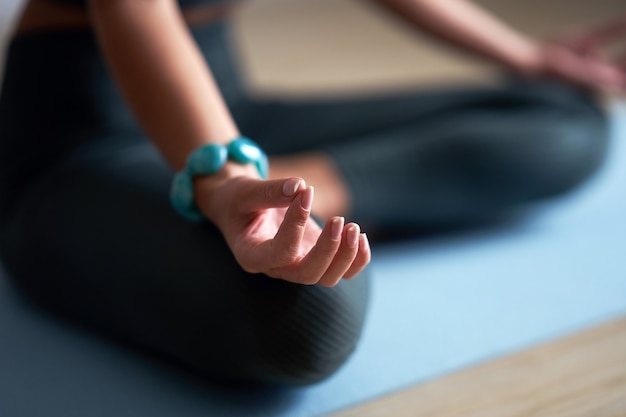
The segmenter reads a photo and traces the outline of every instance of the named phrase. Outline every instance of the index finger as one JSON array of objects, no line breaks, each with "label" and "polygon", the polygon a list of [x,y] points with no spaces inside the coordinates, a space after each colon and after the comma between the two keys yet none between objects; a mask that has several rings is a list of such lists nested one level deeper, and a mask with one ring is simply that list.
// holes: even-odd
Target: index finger
[{"label": "index finger", "polygon": [[307,224],[309,219],[314,192],[313,186],[309,186],[298,195],[292,202],[286,212],[283,220],[275,236],[272,240],[273,255],[272,260],[275,267],[286,266],[296,261],[300,255],[301,244]]}]

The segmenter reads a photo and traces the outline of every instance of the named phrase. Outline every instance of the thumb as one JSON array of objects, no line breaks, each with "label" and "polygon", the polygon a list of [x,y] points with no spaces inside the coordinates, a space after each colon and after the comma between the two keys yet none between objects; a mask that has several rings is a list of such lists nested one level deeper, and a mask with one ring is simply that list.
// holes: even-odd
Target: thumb
[{"label": "thumb", "polygon": [[252,182],[247,190],[242,190],[240,205],[245,211],[255,211],[270,208],[285,207],[289,206],[294,197],[306,186],[304,179],[297,178],[291,178],[274,180],[256,181]]}]

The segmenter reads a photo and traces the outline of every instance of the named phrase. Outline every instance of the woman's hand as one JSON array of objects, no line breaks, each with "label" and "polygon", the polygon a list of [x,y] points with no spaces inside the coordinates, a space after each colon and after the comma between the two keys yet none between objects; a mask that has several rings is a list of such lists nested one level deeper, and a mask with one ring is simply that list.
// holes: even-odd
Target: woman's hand
[{"label": "woman's hand", "polygon": [[330,287],[335,285],[343,278],[349,279],[357,275],[369,262],[371,254],[366,234],[361,234],[358,224],[352,223],[344,224],[343,217],[332,217],[322,230],[310,216],[313,194],[313,187],[306,187],[303,179],[295,178],[264,181],[248,175],[238,175],[223,179],[208,177],[196,179],[197,204],[203,212],[222,232],[235,257],[244,270],[253,273],[263,273],[271,277],[283,279],[291,282],[310,285],[315,284]]},{"label": "woman's hand", "polygon": [[605,51],[610,44],[626,37],[626,16],[617,21],[561,37],[557,40],[544,43],[538,46],[535,62],[531,64],[529,68],[521,69],[526,75],[547,77],[567,82],[588,90],[622,92],[626,91],[626,55],[613,59],[609,59]]}]

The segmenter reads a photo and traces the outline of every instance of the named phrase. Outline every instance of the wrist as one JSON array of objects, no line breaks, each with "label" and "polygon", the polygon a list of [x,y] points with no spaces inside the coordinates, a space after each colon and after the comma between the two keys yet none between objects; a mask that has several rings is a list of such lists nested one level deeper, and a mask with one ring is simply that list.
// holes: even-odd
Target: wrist
[{"label": "wrist", "polygon": [[224,168],[217,173],[212,175],[198,176],[193,179],[194,187],[195,203],[203,216],[214,224],[219,224],[219,219],[222,206],[226,197],[224,190],[226,190],[225,185],[235,180],[245,178],[260,179],[260,175],[254,166],[249,164],[241,164],[229,161],[225,164]]},{"label": "wrist", "polygon": [[[214,206],[212,196],[220,191],[223,185],[237,178],[266,178],[268,171],[268,160],[264,152],[250,139],[241,136],[226,145],[210,143],[197,148],[187,159],[186,166],[174,176],[170,193],[171,202],[176,211],[183,217],[191,221],[201,221],[207,217],[207,206]],[[202,202],[198,202],[197,197],[202,195]]]},{"label": "wrist", "polygon": [[209,196],[211,198],[213,194],[215,194],[223,184],[233,179],[240,177],[246,177],[248,178],[261,179],[257,169],[252,164],[240,164],[229,160],[220,171],[214,174],[210,175],[196,176],[194,179],[194,188],[197,195]]},{"label": "wrist", "polygon": [[543,46],[536,42],[529,41],[521,46],[507,64],[513,71],[524,76],[533,77],[541,73],[544,65],[544,59]]}]

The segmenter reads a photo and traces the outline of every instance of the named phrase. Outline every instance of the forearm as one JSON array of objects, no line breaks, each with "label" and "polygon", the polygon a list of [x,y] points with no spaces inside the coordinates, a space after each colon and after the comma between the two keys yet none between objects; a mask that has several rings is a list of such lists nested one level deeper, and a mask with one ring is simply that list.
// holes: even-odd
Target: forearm
[{"label": "forearm", "polygon": [[376,0],[420,28],[437,37],[486,57],[515,70],[523,72],[531,72],[538,58],[538,53],[535,42],[507,26],[486,11],[466,0]]},{"label": "forearm", "polygon": [[225,143],[237,136],[239,132],[224,102],[206,63],[186,27],[175,0],[91,0],[89,7],[90,15],[109,68],[132,111],[146,133],[154,142],[171,166],[177,171],[182,168],[188,155],[196,148],[208,142]]}]

